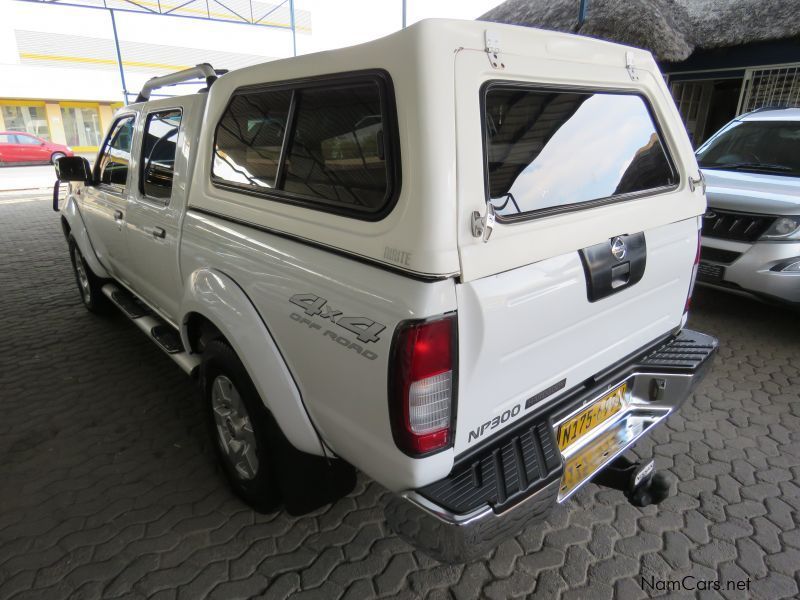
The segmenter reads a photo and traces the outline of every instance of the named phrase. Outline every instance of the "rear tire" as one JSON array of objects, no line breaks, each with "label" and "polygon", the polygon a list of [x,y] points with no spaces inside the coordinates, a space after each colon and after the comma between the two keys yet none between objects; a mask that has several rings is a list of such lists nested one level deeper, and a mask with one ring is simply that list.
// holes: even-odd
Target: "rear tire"
[{"label": "rear tire", "polygon": [[273,512],[280,503],[278,484],[274,475],[270,453],[270,439],[279,434],[277,425],[263,403],[243,364],[229,345],[219,338],[207,343],[203,353],[200,382],[212,440],[224,472],[233,491],[257,512]]},{"label": "rear tire", "polygon": [[71,234],[68,239],[68,245],[72,264],[79,292],[84,306],[91,312],[97,314],[102,314],[106,312],[110,304],[109,301],[102,291],[102,280],[96,276],[86,262],[73,236]]}]

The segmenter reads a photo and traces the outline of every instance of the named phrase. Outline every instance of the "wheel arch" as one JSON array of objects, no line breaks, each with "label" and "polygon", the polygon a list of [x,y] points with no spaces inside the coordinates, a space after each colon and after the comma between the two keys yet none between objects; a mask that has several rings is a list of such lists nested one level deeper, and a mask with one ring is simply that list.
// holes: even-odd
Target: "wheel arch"
[{"label": "wheel arch", "polygon": [[194,352],[202,350],[203,329],[217,332],[232,348],[244,365],[264,404],[270,411],[286,437],[296,449],[318,456],[325,456],[321,440],[308,415],[297,384],[265,322],[241,287],[227,275],[214,269],[201,268],[189,275],[181,307],[181,336],[184,346]]},{"label": "wheel arch", "polygon": [[84,222],[73,195],[69,195],[65,206],[61,212],[61,226],[67,239],[72,235],[76,242],[84,258],[94,274],[101,279],[106,279],[111,278],[109,274],[99,261],[95,253]]}]

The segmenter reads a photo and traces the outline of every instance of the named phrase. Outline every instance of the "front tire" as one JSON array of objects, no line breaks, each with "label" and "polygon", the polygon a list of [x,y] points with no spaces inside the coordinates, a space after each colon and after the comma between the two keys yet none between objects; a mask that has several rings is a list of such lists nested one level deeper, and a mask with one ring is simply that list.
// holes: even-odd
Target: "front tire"
[{"label": "front tire", "polygon": [[56,160],[58,160],[58,159],[66,156],[64,153],[60,152],[56,152],[51,155],[50,162],[51,164],[55,164]]},{"label": "front tire", "polygon": [[234,492],[254,509],[260,512],[270,512],[277,508],[280,498],[271,463],[268,440],[275,435],[277,427],[262,401],[239,358],[227,343],[218,339],[208,343],[204,350],[201,371],[201,385],[204,403],[207,411],[210,433],[225,475]]},{"label": "front tire", "polygon": [[68,243],[71,260],[79,292],[84,306],[91,312],[98,314],[102,314],[108,309],[109,301],[102,291],[102,280],[93,273],[84,258],[73,236],[71,234],[68,239]]}]

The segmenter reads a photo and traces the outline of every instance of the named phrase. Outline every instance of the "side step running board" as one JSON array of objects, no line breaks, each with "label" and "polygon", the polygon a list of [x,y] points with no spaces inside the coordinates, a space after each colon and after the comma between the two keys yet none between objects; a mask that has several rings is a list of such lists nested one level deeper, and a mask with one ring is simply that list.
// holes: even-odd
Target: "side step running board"
[{"label": "side step running board", "polygon": [[201,362],[199,356],[186,352],[182,344],[178,331],[148,310],[140,300],[125,290],[112,283],[107,283],[102,288],[103,293],[135,324],[189,375],[193,375],[194,371],[198,368]]}]

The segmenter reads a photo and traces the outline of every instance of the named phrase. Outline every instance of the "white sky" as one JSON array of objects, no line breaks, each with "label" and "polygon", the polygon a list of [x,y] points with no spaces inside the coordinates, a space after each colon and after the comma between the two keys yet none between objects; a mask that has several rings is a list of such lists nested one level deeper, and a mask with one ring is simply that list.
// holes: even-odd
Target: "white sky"
[{"label": "white sky", "polygon": [[[330,49],[365,42],[392,33],[402,27],[402,0],[297,0],[296,7],[309,9],[312,14],[312,35],[298,35],[298,54]],[[406,0],[408,26],[421,19],[434,17],[464,19],[475,19],[503,1],[501,0]]]}]

